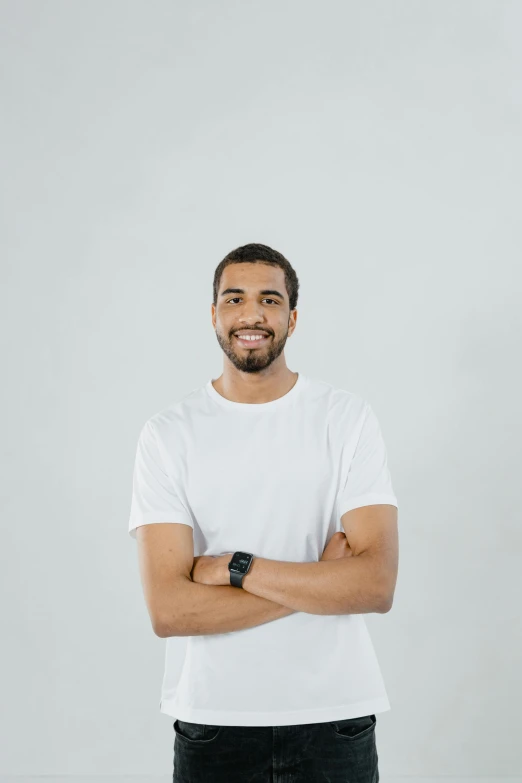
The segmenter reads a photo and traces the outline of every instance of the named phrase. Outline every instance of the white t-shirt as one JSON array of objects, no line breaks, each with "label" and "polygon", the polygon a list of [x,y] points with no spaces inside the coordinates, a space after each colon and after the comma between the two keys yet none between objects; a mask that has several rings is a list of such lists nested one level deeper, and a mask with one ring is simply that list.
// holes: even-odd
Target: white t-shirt
[{"label": "white t-shirt", "polygon": [[[186,524],[193,529],[194,555],[218,555],[239,550],[278,561],[317,562],[333,533],[342,530],[341,517],[349,509],[374,504],[398,504],[391,483],[385,447],[378,422],[370,405],[362,397],[301,374],[290,391],[278,399],[260,404],[231,402],[218,393],[210,381],[151,417],[143,426],[139,438],[134,469],[129,534],[135,539],[137,526],[157,522]],[[166,638],[165,670],[161,693],[160,711],[182,721],[219,725],[270,726],[324,722],[388,711],[390,707],[380,669],[363,614],[325,615],[299,612],[237,632]]]}]

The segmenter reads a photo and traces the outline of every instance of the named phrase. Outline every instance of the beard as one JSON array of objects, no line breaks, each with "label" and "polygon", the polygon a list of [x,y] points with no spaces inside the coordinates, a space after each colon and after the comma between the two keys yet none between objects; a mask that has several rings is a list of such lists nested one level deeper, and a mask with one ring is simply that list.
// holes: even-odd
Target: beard
[{"label": "beard", "polygon": [[283,351],[288,337],[288,328],[285,334],[278,339],[273,335],[269,335],[267,345],[262,348],[254,348],[250,349],[241,347],[238,343],[234,334],[225,339],[216,328],[215,332],[217,340],[221,348],[237,370],[242,372],[253,373],[259,372],[265,369],[273,363]]}]

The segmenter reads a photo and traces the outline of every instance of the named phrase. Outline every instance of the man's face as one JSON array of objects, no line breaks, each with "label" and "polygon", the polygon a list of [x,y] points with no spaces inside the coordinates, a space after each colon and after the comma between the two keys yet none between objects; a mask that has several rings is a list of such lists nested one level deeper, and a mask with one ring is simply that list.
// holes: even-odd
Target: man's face
[{"label": "man's face", "polygon": [[[282,268],[261,263],[242,263],[227,265],[222,274],[215,307],[212,303],[212,320],[219,345],[235,367],[242,372],[255,373],[265,369],[282,353],[288,337],[294,332],[297,314],[297,310],[289,312],[289,301],[284,278],[284,273]],[[263,333],[262,340],[243,341],[238,337],[237,333],[253,336],[257,333]]]}]

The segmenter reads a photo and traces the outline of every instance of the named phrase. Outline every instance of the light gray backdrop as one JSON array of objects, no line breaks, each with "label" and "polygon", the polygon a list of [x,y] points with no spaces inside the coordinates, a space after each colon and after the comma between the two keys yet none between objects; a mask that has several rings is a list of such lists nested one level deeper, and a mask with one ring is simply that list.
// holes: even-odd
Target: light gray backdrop
[{"label": "light gray backdrop", "polygon": [[377,737],[382,781],[522,776],[521,717],[520,334],[522,159],[522,2],[500,0],[183,2],[122,0],[5,0],[0,3],[2,242],[2,596],[0,774],[10,776],[158,777],[166,783],[172,778],[173,721],[158,711],[165,642],[152,633],[139,578],[136,546],[127,533],[133,462],[139,429],[150,415],[222,372],[222,355],[211,325],[212,276],[217,264],[230,249],[252,241],[269,244],[289,257],[301,282],[298,327],[285,352],[288,367],[366,396],[380,418],[399,504],[400,564],[394,607],[388,615],[367,617],[393,709],[378,716]]}]

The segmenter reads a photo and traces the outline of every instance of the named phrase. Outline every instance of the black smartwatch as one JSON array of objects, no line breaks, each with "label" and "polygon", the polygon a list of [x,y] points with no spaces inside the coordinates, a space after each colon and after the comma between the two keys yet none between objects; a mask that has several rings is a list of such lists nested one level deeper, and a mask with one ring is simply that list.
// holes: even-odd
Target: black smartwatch
[{"label": "black smartwatch", "polygon": [[249,570],[255,555],[246,552],[236,551],[228,564],[228,568],[230,572],[230,585],[242,588],[243,579]]}]

